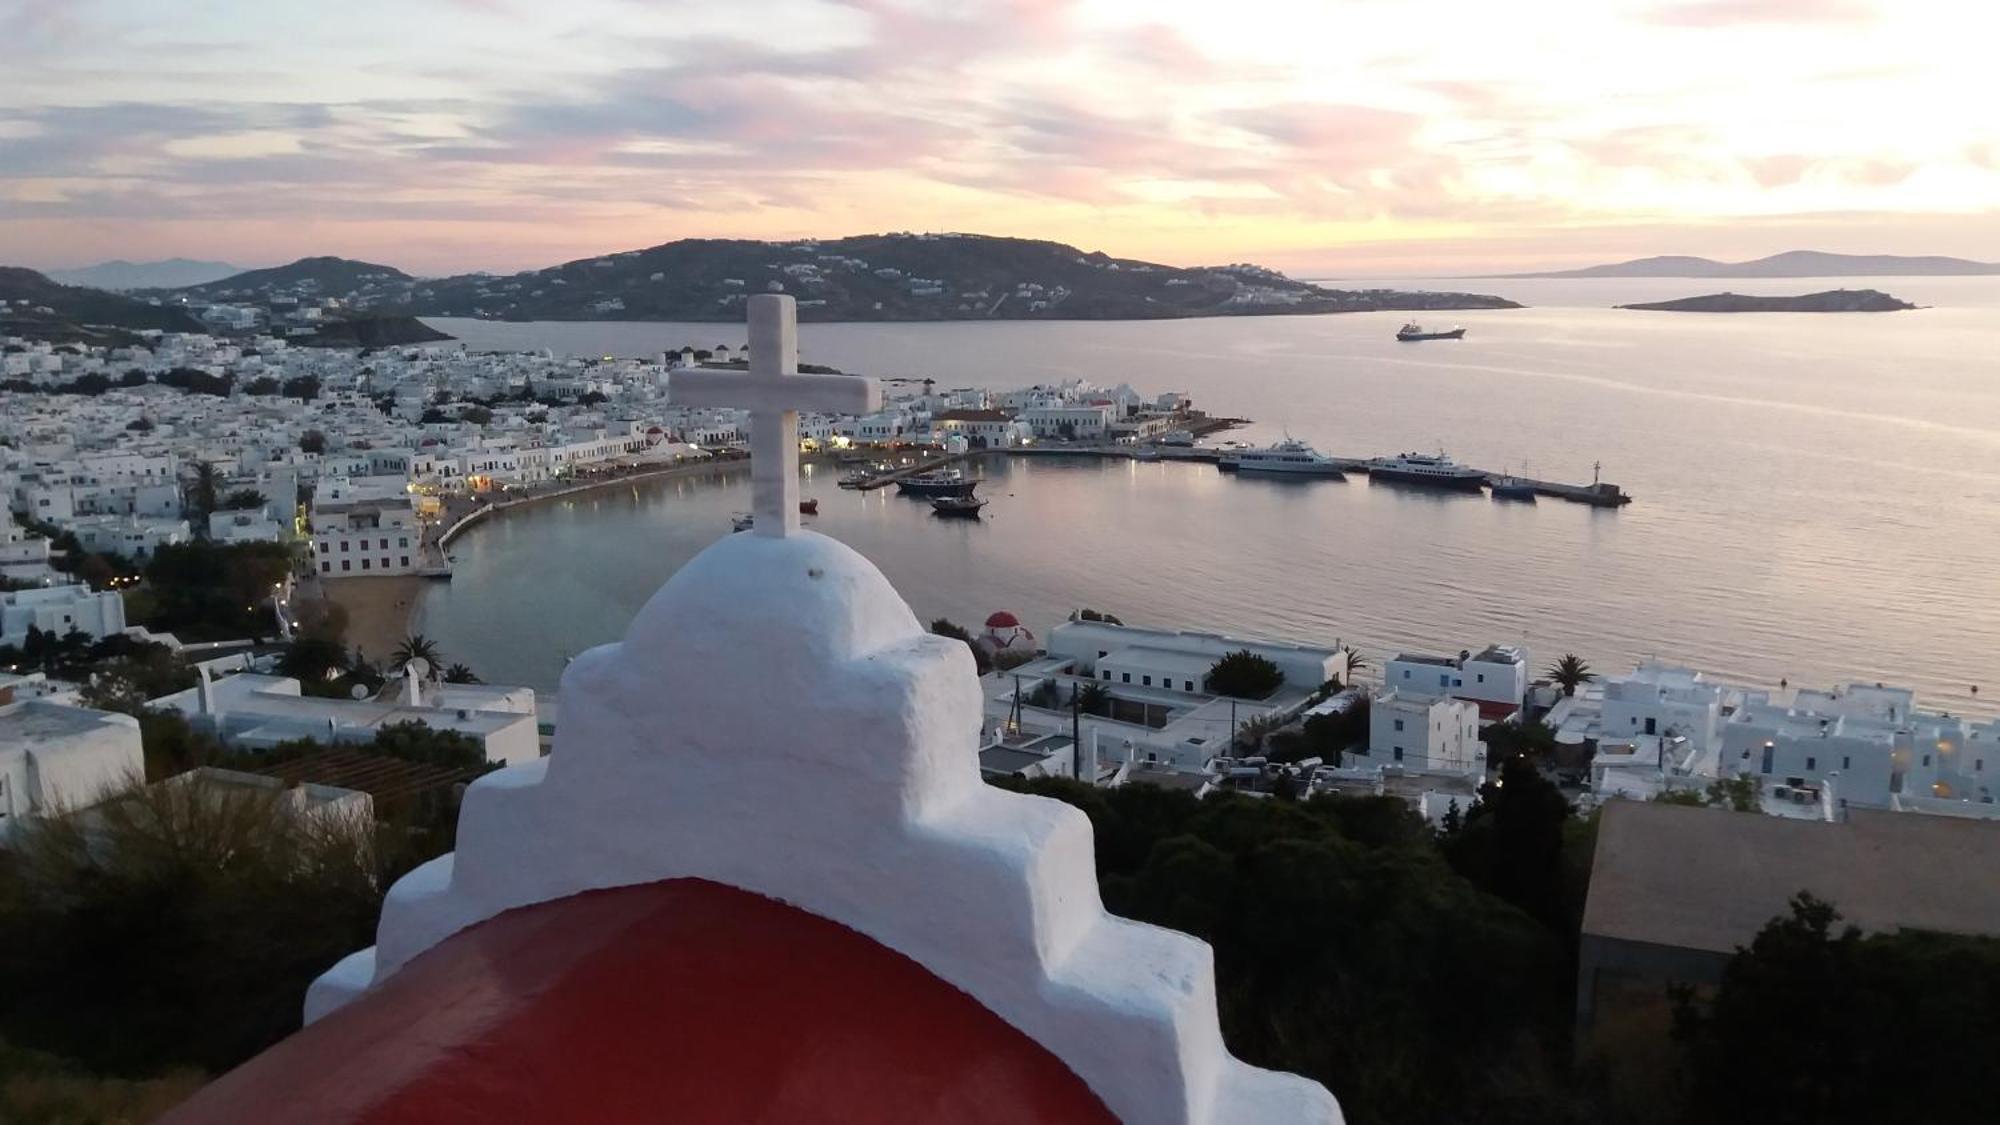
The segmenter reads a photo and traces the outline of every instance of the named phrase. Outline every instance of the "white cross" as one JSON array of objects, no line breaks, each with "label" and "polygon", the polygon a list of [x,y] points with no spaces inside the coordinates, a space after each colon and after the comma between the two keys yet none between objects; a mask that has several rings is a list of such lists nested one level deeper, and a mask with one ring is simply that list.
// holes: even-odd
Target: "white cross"
[{"label": "white cross", "polygon": [[881,386],[872,378],[842,375],[800,375],[797,370],[797,328],[795,298],[780,294],[759,294],[748,299],[749,364],[747,373],[715,369],[682,369],[669,375],[669,396],[674,405],[747,407],[751,416],[751,436],[754,531],[757,535],[783,537],[799,529],[797,416],[800,409],[861,416],[881,409]]}]

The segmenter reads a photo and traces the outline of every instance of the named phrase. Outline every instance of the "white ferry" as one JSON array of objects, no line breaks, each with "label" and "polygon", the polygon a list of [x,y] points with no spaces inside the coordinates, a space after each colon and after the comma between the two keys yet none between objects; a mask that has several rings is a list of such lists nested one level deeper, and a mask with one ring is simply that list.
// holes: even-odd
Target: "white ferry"
[{"label": "white ferry", "polygon": [[1487,482],[1487,475],[1480,470],[1457,464],[1442,453],[1432,455],[1411,452],[1369,462],[1370,479],[1416,484],[1465,491],[1479,491]]},{"label": "white ferry", "polygon": [[1345,478],[1339,462],[1319,453],[1306,443],[1291,438],[1265,449],[1245,449],[1224,455],[1217,464],[1225,471],[1298,475],[1334,478]]}]

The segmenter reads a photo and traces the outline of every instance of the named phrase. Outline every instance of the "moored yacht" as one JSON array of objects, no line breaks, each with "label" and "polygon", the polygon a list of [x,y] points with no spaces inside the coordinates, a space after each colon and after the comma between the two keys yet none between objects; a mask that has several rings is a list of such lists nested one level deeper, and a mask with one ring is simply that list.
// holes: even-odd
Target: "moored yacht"
[{"label": "moored yacht", "polygon": [[1336,478],[1345,478],[1339,461],[1319,453],[1306,443],[1289,438],[1266,449],[1244,449],[1224,455],[1218,463],[1223,470],[1250,473],[1284,474]]},{"label": "moored yacht", "polygon": [[1487,475],[1480,470],[1457,464],[1442,453],[1432,455],[1412,452],[1371,461],[1369,467],[1371,479],[1416,484],[1463,491],[1478,491],[1487,483]]}]

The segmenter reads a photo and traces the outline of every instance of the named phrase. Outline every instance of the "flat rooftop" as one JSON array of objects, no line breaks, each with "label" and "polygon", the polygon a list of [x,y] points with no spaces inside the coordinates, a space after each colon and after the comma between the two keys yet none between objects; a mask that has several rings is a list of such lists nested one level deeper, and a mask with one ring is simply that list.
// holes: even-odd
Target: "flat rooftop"
[{"label": "flat rooftop", "polygon": [[35,700],[28,700],[0,707],[0,748],[31,745],[35,743],[71,737],[107,727],[118,726],[122,717],[98,711]]},{"label": "flat rooftop", "polygon": [[1587,935],[1725,954],[1749,943],[1767,922],[1786,911],[1789,899],[1803,889],[1834,905],[1846,921],[1874,933],[1913,929],[2000,936],[2000,822],[1854,809],[1845,822],[1796,820],[1717,809],[1617,800],[1603,806],[1582,930]]}]

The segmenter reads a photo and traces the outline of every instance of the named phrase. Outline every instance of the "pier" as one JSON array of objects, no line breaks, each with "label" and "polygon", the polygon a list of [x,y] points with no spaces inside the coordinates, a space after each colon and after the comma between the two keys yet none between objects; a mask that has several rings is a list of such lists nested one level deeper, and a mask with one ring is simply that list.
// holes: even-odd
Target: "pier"
[{"label": "pier", "polygon": [[899,466],[874,473],[863,479],[851,481],[844,478],[840,480],[839,487],[856,491],[871,491],[879,489],[906,477],[936,470],[980,454],[987,451],[972,451],[967,453],[935,455],[926,457],[906,466]]},{"label": "pier", "polygon": [[[1127,446],[1034,445],[995,451],[1017,456],[1089,456],[1147,461],[1183,461],[1219,463],[1225,451],[1212,448],[1147,445]],[[1617,508],[1632,502],[1632,497],[1616,484],[1598,480],[1586,485],[1515,477],[1516,481],[1539,495],[1594,507]],[[1373,459],[1327,455],[1344,472],[1368,475],[1371,470]],[[1489,488],[1492,479],[1502,475],[1488,470],[1480,470]]]}]

